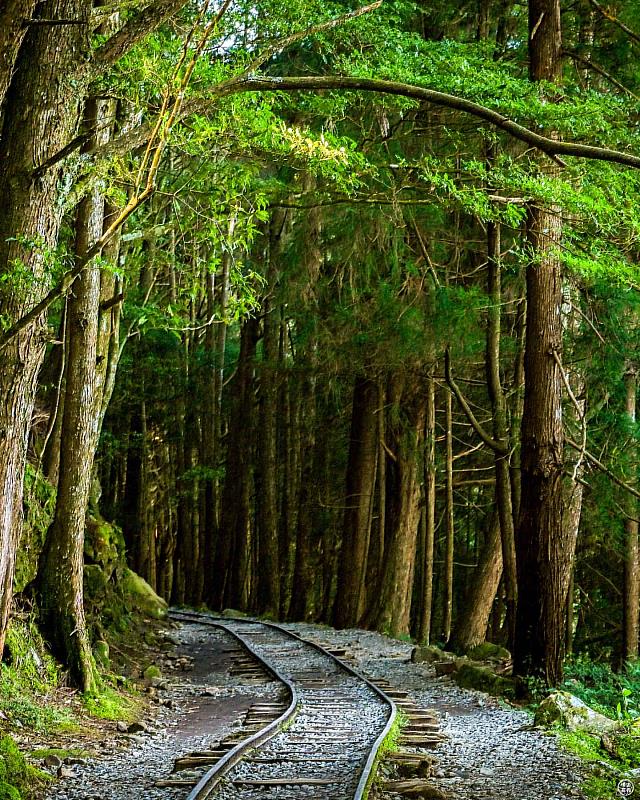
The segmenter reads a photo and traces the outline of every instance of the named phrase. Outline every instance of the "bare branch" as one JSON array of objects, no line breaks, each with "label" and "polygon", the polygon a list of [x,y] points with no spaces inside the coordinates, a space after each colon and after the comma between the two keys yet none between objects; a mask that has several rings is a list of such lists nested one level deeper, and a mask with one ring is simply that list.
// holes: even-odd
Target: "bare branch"
[{"label": "bare branch", "polygon": [[494,451],[503,456],[508,456],[509,450],[505,443],[493,439],[476,418],[468,402],[453,379],[451,372],[450,357],[450,352],[448,346],[445,352],[445,374],[446,382],[458,401],[474,430],[484,443]]},{"label": "bare branch", "polygon": [[568,437],[564,439],[568,445],[579,452],[584,452],[584,457],[594,466],[613,481],[616,484],[632,495],[640,499],[640,492],[617,476],[609,469],[596,457],[587,450],[583,451],[583,447]]},{"label": "bare branch", "polygon": [[113,65],[147,35],[176,13],[186,4],[187,0],[155,0],[140,11],[134,16],[95,51],[90,63],[87,67],[89,76],[93,79],[104,70]]},{"label": "bare branch", "polygon": [[589,0],[592,6],[598,10],[603,17],[614,24],[626,33],[631,39],[640,44],[640,35],[627,26],[616,17],[611,14],[596,0]]}]

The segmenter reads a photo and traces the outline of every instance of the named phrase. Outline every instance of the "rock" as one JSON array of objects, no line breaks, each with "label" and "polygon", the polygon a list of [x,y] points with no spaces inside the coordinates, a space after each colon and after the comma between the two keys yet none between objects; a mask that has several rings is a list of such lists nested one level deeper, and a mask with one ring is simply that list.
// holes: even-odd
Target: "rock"
[{"label": "rock", "polygon": [[116,725],[116,728],[118,732],[122,733],[126,733],[128,729],[128,725],[126,722],[122,721],[118,721]]},{"label": "rock", "polygon": [[165,619],[167,615],[168,604],[155,593],[151,586],[140,576],[129,569],[126,569],[122,577],[121,586],[125,599],[126,604],[130,607],[134,608],[151,617],[158,619]]},{"label": "rock", "polygon": [[494,671],[485,665],[467,661],[459,660],[459,667],[454,676],[454,680],[462,688],[479,690],[495,696],[512,697],[516,694],[515,680],[497,675]]},{"label": "rock", "polygon": [[467,652],[467,656],[472,660],[479,661],[508,661],[512,658],[510,652],[505,648],[489,642],[484,642],[474,647]]},{"label": "rock", "polygon": [[445,793],[432,784],[422,779],[410,779],[412,780],[389,781],[383,783],[382,787],[384,792],[394,792],[400,794],[404,797],[415,798],[422,798],[422,800],[450,800],[451,796]]},{"label": "rock", "polygon": [[450,675],[454,673],[458,668],[458,664],[454,661],[434,661],[433,664],[437,678],[446,675]]},{"label": "rock", "polygon": [[150,680],[150,687],[157,689],[166,689],[167,684],[165,680],[159,675],[154,675]]},{"label": "rock", "polygon": [[551,694],[541,703],[536,712],[534,720],[534,724],[545,727],[557,726],[572,731],[582,731],[601,735],[616,728],[618,723],[593,710],[581,700],[568,692],[559,691]]},{"label": "rock", "polygon": [[56,774],[58,778],[64,779],[65,778],[71,778],[75,777],[75,773],[70,767],[63,765],[58,767]]},{"label": "rock", "polygon": [[56,769],[56,770],[62,766],[62,761],[57,755],[53,754],[48,754],[43,760],[43,764],[48,767]]},{"label": "rock", "polygon": [[418,646],[413,649],[411,655],[411,661],[414,663],[429,663],[447,661],[453,660],[442,650],[436,646],[430,645],[428,646]]},{"label": "rock", "polygon": [[494,775],[494,770],[491,769],[486,767],[481,767],[479,770],[479,774],[484,777],[490,777]]},{"label": "rock", "polygon": [[135,721],[128,725],[126,731],[127,733],[132,734],[147,732],[148,730],[147,726],[144,723]]},{"label": "rock", "polygon": [[219,695],[221,690],[216,687],[205,687],[201,693],[201,696],[208,697],[215,697]]}]

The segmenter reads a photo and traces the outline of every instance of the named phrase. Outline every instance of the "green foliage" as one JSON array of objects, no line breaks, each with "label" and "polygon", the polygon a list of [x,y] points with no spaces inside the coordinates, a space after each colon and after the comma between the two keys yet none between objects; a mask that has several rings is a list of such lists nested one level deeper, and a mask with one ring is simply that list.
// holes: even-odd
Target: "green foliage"
[{"label": "green foliage", "polygon": [[575,659],[567,664],[565,672],[566,678],[562,688],[576,695],[592,708],[610,717],[622,720],[632,720],[640,717],[640,664],[629,664],[623,672],[614,672],[608,663],[595,662],[584,656]]}]

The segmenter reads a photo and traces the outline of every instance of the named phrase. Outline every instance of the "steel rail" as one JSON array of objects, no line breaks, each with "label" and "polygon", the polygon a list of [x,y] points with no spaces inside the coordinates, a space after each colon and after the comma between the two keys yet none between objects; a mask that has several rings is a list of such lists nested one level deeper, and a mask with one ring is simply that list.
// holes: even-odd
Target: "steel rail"
[{"label": "steel rail", "polygon": [[[237,634],[222,623],[216,621],[210,617],[204,616],[200,618],[193,618],[186,620],[193,623],[203,624],[223,630],[237,640],[250,655],[263,665],[271,675],[287,687],[290,698],[290,704],[283,714],[263,728],[240,742],[230,750],[209,769],[190,793],[187,800],[205,800],[209,798],[226,772],[238,763],[247,751],[266,742],[280,731],[285,723],[293,719],[298,707],[299,697],[294,684],[249,647],[247,643]],[[172,612],[171,616],[180,620],[182,612]]]},{"label": "steel rail", "polygon": [[[397,707],[394,701],[370,680],[317,643],[305,639],[293,632],[275,623],[249,618],[232,618],[215,616],[197,612],[171,611],[170,616],[190,622],[209,624],[224,629],[238,639],[251,654],[268,667],[267,662],[254,652],[250,646],[238,635],[225,626],[223,622],[244,623],[267,627],[312,648],[328,657],[339,665],[342,670],[357,678],[375,693],[389,708],[390,712],[387,722],[370,749],[369,755],[362,769],[353,800],[363,800],[374,774],[374,770],[380,749],[394,724],[397,717]],[[210,791],[206,794],[197,794],[198,789],[205,786],[208,780],[227,771],[231,767],[240,761],[245,750],[255,743],[261,732],[239,745],[206,773],[186,800],[200,800],[210,796]],[[292,717],[293,713],[284,719],[280,718],[269,725],[268,729],[275,728],[270,735],[277,733],[285,722]],[[297,701],[297,693],[290,681],[279,674],[272,666],[268,670],[289,686]],[[235,759],[226,760],[231,753],[238,755]],[[211,787],[211,791],[217,784],[219,780]],[[225,765],[220,764],[224,759]]]}]

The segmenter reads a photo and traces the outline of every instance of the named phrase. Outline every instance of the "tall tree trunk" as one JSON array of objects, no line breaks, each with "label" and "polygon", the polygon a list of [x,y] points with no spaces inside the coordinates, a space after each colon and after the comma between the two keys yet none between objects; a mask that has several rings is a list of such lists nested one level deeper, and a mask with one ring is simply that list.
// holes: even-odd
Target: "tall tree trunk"
[{"label": "tall tree trunk", "polygon": [[454,544],[454,515],[453,492],[453,463],[452,398],[451,391],[446,391],[446,427],[445,431],[446,449],[445,475],[446,491],[446,504],[445,508],[446,526],[446,544],[445,548],[444,581],[442,624],[442,637],[445,642],[449,640],[451,633],[453,601]]},{"label": "tall tree trunk", "polygon": [[[522,494],[517,536],[517,562],[519,595],[514,652],[514,668],[517,674],[541,676],[551,686],[561,681],[566,629],[566,601],[573,552],[563,526],[563,455],[562,384],[559,362],[562,351],[562,288],[559,256],[562,228],[559,210],[530,207],[528,214],[527,235],[532,261],[527,270],[527,311],[525,357],[525,396],[522,423],[521,450]],[[561,24],[559,0],[529,0],[529,34],[530,78],[535,81],[558,82],[561,72]]]},{"label": "tall tree trunk", "polygon": [[260,392],[258,444],[260,469],[258,517],[258,552],[260,567],[257,576],[257,611],[277,617],[280,605],[279,525],[278,521],[277,464],[277,443],[278,395],[277,378],[279,331],[279,310],[273,299],[277,281],[277,263],[282,220],[277,217],[273,220],[270,232],[268,258],[267,293],[263,303],[263,343],[260,379]]},{"label": "tall tree trunk", "polygon": [[509,458],[510,449],[506,399],[500,375],[501,300],[501,234],[499,222],[488,222],[487,227],[488,261],[488,289],[489,301],[486,356],[488,389],[492,408],[493,430],[494,439],[505,447],[507,454],[495,452],[496,499],[502,543],[502,559],[507,612],[506,619],[508,634],[508,646],[512,650],[515,633],[515,620],[517,597],[517,583],[514,520],[513,515],[511,477]]},{"label": "tall tree trunk", "polygon": [[[89,499],[93,464],[97,443],[103,384],[105,372],[97,368],[98,325],[101,290],[100,267],[91,263],[81,274],[74,285],[69,303],[68,346],[69,358],[61,436],[60,471],[54,519],[48,533],[39,566],[38,587],[43,627],[55,651],[62,656],[76,682],[87,692],[96,688],[96,675],[85,618],[83,600],[83,577],[85,520]],[[97,187],[81,201],[77,214],[76,229],[76,254],[81,259],[101,234],[104,221],[104,204],[101,188]],[[108,140],[109,128],[105,124],[108,107],[104,102],[91,99],[87,102],[86,123],[89,130],[102,129],[95,137],[96,145]]]},{"label": "tall tree trunk", "polygon": [[[638,503],[634,496],[628,493],[625,499],[627,517],[625,521],[625,536],[624,601],[623,650],[622,655],[624,661],[634,661],[638,659],[639,637],[640,589],[639,540]],[[625,411],[630,422],[635,425],[636,419],[637,375],[635,369],[629,368],[625,376],[626,398]],[[633,478],[631,484],[637,483]]]},{"label": "tall tree trunk", "polygon": [[499,517],[496,513],[490,525],[489,531],[481,551],[479,560],[461,610],[456,619],[456,624],[449,644],[454,651],[463,653],[485,640],[492,610],[503,572],[502,540]]},{"label": "tall tree trunk", "polygon": [[[60,170],[49,170],[36,180],[32,178],[33,169],[68,142],[77,124],[85,87],[74,81],[74,68],[87,51],[89,43],[85,24],[59,27],[54,37],[46,26],[30,27],[20,49],[4,106],[0,139],[0,184],[3,188],[0,204],[0,277],[11,278],[0,283],[0,316],[13,323],[42,298],[47,286],[46,257],[56,246],[61,217],[59,190]],[[45,317],[41,317],[12,340],[0,353],[0,521],[0,654],[3,650],[10,608],[16,551],[21,530],[23,480],[28,436],[38,375],[44,353]],[[50,0],[41,4],[41,15],[46,18],[70,18],[87,21],[89,6],[80,0]],[[23,263],[29,274],[24,285],[14,270],[15,263]]]},{"label": "tall tree trunk", "polygon": [[395,457],[392,474],[396,482],[393,493],[392,526],[386,551],[384,572],[380,582],[378,612],[376,622],[376,628],[396,636],[409,634],[410,617],[417,537],[420,518],[420,489],[422,466],[421,455],[424,436],[426,407],[420,381],[394,378],[389,396],[402,417],[391,425],[394,435],[390,446]]},{"label": "tall tree trunk", "polygon": [[426,410],[426,431],[425,464],[424,468],[425,478],[424,544],[421,612],[418,622],[418,641],[429,644],[431,638],[432,620],[434,556],[435,550],[436,473],[435,454],[436,424],[435,389],[434,373],[433,368],[428,376]]},{"label": "tall tree trunk", "polygon": [[340,628],[356,626],[364,610],[366,562],[370,536],[376,472],[376,459],[378,434],[376,409],[378,394],[376,382],[358,375],[355,380],[353,394],[343,529],[334,612],[334,624]]},{"label": "tall tree trunk", "polygon": [[234,400],[228,435],[228,441],[234,444],[228,447],[221,513],[220,533],[216,545],[214,568],[210,588],[210,605],[214,608],[222,608],[226,602],[236,607],[247,607],[250,588],[250,545],[251,541],[250,518],[250,503],[253,478],[251,466],[252,460],[252,444],[254,433],[254,365],[256,346],[258,339],[258,324],[256,319],[249,319],[243,324],[237,371],[234,383]]}]

